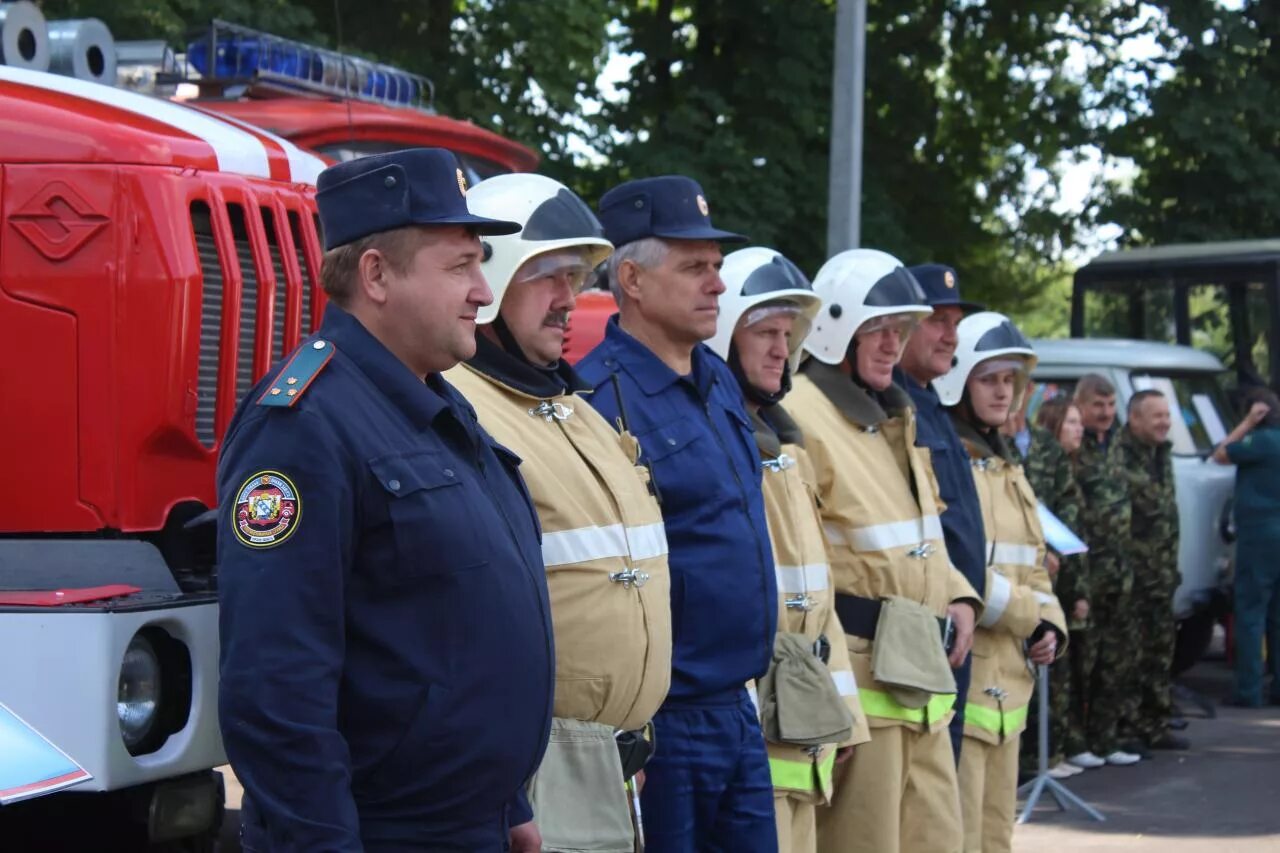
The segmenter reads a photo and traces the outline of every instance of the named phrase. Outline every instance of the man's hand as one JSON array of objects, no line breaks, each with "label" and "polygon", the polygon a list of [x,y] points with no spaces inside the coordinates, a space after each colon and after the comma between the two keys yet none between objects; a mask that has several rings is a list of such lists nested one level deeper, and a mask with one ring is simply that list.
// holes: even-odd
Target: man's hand
[{"label": "man's hand", "polygon": [[1047,665],[1052,663],[1056,657],[1057,637],[1056,632],[1048,631],[1042,638],[1027,650],[1027,655],[1031,662],[1038,665]]},{"label": "man's hand", "polygon": [[530,821],[510,828],[509,833],[510,849],[511,853],[540,853],[542,846],[542,839],[539,831],[534,821]]},{"label": "man's hand", "polygon": [[1056,577],[1059,571],[1061,562],[1059,556],[1051,550],[1046,553],[1045,563],[1046,569],[1051,579]]},{"label": "man's hand", "polygon": [[958,602],[948,605],[948,613],[951,617],[955,630],[955,642],[948,659],[950,664],[953,669],[960,667],[972,648],[976,614],[972,605],[965,602]]},{"label": "man's hand", "polygon": [[837,765],[841,765],[853,758],[855,746],[837,748],[836,756],[833,762]]},{"label": "man's hand", "polygon": [[1073,609],[1073,618],[1083,621],[1088,618],[1090,610],[1089,602],[1085,599],[1080,599],[1075,602]]},{"label": "man's hand", "polygon": [[1245,418],[1252,423],[1250,424],[1256,425],[1264,419],[1270,411],[1270,408],[1265,402],[1254,402]]},{"label": "man's hand", "polygon": [[642,769],[636,772],[633,777],[636,793],[638,794],[642,792],[645,782],[645,771]]}]

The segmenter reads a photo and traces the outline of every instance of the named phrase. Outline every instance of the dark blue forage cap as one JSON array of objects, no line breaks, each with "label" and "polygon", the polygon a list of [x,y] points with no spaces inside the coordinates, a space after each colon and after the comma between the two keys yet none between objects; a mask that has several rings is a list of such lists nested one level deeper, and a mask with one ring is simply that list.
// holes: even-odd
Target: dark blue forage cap
[{"label": "dark blue forage cap", "polygon": [[967,313],[986,309],[982,304],[961,300],[958,276],[952,267],[941,264],[925,264],[907,268],[916,279],[925,293],[925,304],[932,306],[954,305],[959,307]]},{"label": "dark blue forage cap", "polygon": [[449,150],[437,148],[413,148],[365,157],[331,166],[323,171],[317,179],[317,201],[326,251],[373,234],[409,225],[460,225],[475,228],[479,234],[511,234],[521,230],[518,223],[491,219],[470,214],[466,202],[467,183],[455,157]]},{"label": "dark blue forage cap", "polygon": [[600,199],[599,218],[605,230],[605,237],[617,247],[647,237],[692,240],[713,240],[727,242],[746,242],[746,237],[714,228],[711,223],[709,207],[703,190],[697,182],[684,176],[660,176],[629,181],[611,189]]}]

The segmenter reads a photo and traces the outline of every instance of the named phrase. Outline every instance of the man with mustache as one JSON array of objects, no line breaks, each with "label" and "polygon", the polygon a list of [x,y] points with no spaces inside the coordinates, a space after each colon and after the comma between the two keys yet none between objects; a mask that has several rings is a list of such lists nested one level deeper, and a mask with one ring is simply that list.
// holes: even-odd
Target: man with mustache
[{"label": "man with mustache", "polygon": [[[522,457],[521,472],[537,507],[556,639],[556,682],[551,743],[530,788],[530,801],[545,849],[630,853],[635,844],[624,780],[632,791],[649,742],[642,732],[667,694],[671,660],[670,591],[666,541],[660,511],[637,460],[637,446],[630,434],[616,434],[605,419],[575,393],[587,387],[562,357],[568,316],[589,273],[613,251],[595,215],[576,195],[552,179],[527,173],[488,178],[468,193],[470,210],[516,219],[522,232],[486,238],[481,270],[494,294],[494,302],[478,311],[477,354],[447,376],[477,409],[482,426]],[[620,759],[619,743],[630,746],[626,766]]]},{"label": "man with mustache", "polygon": [[626,182],[603,195],[599,208],[606,235],[617,248],[609,264],[609,281],[620,312],[609,320],[605,338],[577,367],[594,390],[590,401],[611,423],[636,435],[660,501],[670,548],[674,658],[670,694],[654,719],[657,747],[642,798],[649,851],[772,853],[777,849],[771,777],[759,721],[744,684],[765,674],[770,661],[777,618],[774,565],[766,525],[758,450],[737,382],[727,365],[702,343],[716,333],[722,256],[718,243],[742,241],[743,237],[713,228],[701,186],[685,176],[667,176]]},{"label": "man with mustache", "polygon": [[329,300],[320,329],[248,394],[227,428],[218,465],[221,658],[219,717],[227,754],[245,791],[240,830],[244,851],[375,853],[442,851],[537,853],[540,844],[524,790],[545,749],[551,718],[554,654],[538,526],[514,456],[479,427],[473,410],[440,374],[475,353],[475,316],[493,298],[480,272],[481,235],[510,233],[520,226],[468,212],[465,181],[453,154],[443,149],[411,149],[337,164],[318,176],[317,201],[326,244],[320,281]]}]

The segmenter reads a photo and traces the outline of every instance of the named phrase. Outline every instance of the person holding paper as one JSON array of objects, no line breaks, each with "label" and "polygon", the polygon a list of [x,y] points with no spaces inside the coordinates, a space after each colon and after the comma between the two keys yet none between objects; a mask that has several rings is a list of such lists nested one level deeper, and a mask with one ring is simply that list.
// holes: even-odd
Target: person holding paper
[{"label": "person holding paper", "polygon": [[1252,405],[1244,419],[1215,449],[1212,459],[1221,464],[1236,464],[1235,515],[1238,536],[1234,584],[1235,682],[1228,704],[1255,709],[1263,704],[1263,677],[1262,642],[1264,631],[1269,622],[1269,666],[1272,674],[1269,703],[1280,706],[1280,563],[1275,556],[1280,549],[1280,400],[1268,389],[1260,387],[1247,390],[1244,399]]},{"label": "person holding paper", "polygon": [[959,768],[965,853],[1007,853],[1011,850],[1018,773],[1019,737],[1025,727],[1035,679],[1033,665],[1050,665],[1066,648],[1068,632],[1065,618],[1044,564],[1045,542],[1038,516],[1036,498],[1023,472],[1015,446],[999,431],[1025,392],[1036,357],[1028,341],[1006,316],[993,312],[979,312],[960,322],[956,366],[933,383],[967,450],[982,512],[987,554],[984,610],[975,634],[972,673]]},{"label": "person holding paper", "polygon": [[[1048,565],[1057,595],[1067,613],[1070,639],[1068,665],[1050,669],[1050,775],[1054,778],[1063,778],[1083,771],[1089,762],[1082,758],[1088,751],[1085,724],[1088,681],[1093,667],[1095,646],[1090,639],[1088,557],[1085,553],[1056,554],[1050,546]],[[1084,433],[1080,411],[1069,398],[1060,396],[1045,401],[1037,411],[1035,424],[1031,428],[1031,443],[1025,467],[1027,478],[1041,503],[1074,533],[1078,530],[1084,499],[1075,475],[1076,457]],[[1077,762],[1063,760],[1067,755]]]}]

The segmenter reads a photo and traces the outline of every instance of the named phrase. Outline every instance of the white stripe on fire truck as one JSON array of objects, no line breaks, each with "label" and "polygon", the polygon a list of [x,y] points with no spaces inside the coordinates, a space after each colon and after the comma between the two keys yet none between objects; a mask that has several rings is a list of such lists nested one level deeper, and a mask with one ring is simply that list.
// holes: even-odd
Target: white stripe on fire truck
[{"label": "white stripe on fire truck", "polygon": [[667,554],[667,544],[664,525],[660,523],[626,528],[621,524],[585,527],[544,534],[542,546],[544,564],[548,567],[586,562],[598,559],[629,556],[634,560],[642,560]]},{"label": "white stripe on fire truck", "polygon": [[0,80],[79,98],[141,116],[170,126],[203,141],[212,148],[220,171],[270,178],[269,161],[263,142],[252,134],[221,120],[164,100],[100,84],[60,75],[0,65]]},{"label": "white stripe on fire truck", "polygon": [[218,120],[233,124],[251,134],[270,141],[280,148],[288,160],[290,175],[289,180],[314,185],[320,172],[326,168],[324,161],[317,157],[304,151],[289,141],[266,130],[232,116],[215,114],[201,107],[200,111]]}]

